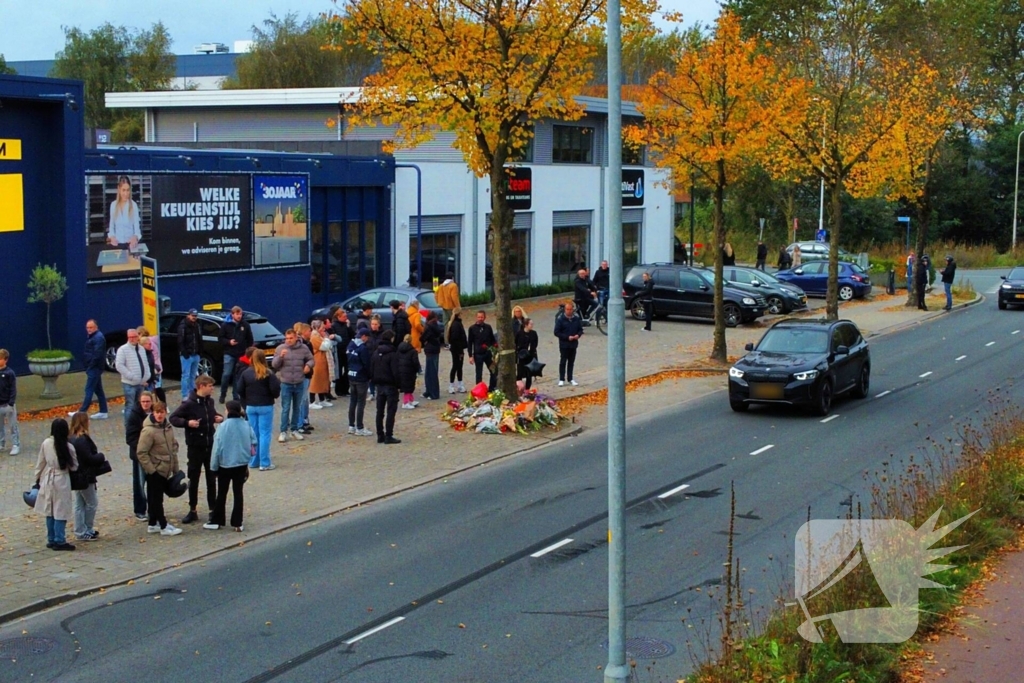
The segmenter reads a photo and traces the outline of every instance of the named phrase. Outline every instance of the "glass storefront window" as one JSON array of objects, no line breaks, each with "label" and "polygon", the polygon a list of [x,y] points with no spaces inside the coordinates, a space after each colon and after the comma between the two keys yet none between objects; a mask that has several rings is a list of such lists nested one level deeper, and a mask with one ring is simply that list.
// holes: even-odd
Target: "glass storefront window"
[{"label": "glass storefront window", "polygon": [[640,263],[641,243],[641,223],[623,223],[623,268],[627,269]]},{"label": "glass storefront window", "polygon": [[552,282],[569,281],[574,279],[578,270],[587,266],[589,250],[589,226],[553,227]]},{"label": "glass storefront window", "polygon": [[[447,272],[454,272],[456,282],[460,282],[460,235],[456,233],[444,233],[442,234],[423,234],[422,265],[424,271],[420,280],[424,287],[430,287],[433,278],[437,278],[439,283],[444,281]],[[416,236],[412,235],[410,239],[410,249],[409,254],[410,262],[409,273],[417,269],[417,251],[418,241]]]},{"label": "glass storefront window", "polygon": [[318,294],[322,292],[326,277],[323,264],[323,227],[321,223],[317,222],[312,223],[310,236],[311,240],[311,264],[312,268],[311,279],[311,290],[313,294]]}]

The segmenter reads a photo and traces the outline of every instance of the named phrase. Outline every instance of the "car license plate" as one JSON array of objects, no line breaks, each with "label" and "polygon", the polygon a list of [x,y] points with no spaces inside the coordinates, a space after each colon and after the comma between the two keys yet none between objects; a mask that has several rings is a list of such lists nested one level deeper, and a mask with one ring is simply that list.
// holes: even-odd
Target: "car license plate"
[{"label": "car license plate", "polygon": [[782,399],[784,396],[784,385],[776,383],[751,383],[750,388],[750,397],[754,399]]}]

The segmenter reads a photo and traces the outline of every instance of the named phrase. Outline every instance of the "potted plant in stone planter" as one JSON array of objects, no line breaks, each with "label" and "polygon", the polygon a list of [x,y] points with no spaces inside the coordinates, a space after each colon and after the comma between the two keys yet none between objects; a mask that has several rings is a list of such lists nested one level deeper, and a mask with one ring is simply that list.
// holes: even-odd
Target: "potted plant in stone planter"
[{"label": "potted plant in stone planter", "polygon": [[49,399],[62,398],[56,386],[57,378],[69,370],[73,355],[67,350],[53,349],[50,328],[50,308],[53,303],[64,297],[68,287],[66,278],[53,266],[39,264],[33,269],[28,284],[29,294],[28,303],[46,303],[46,327],[48,347],[46,350],[35,350],[28,353],[27,358],[31,372],[42,377],[44,381],[44,388],[40,398]]}]

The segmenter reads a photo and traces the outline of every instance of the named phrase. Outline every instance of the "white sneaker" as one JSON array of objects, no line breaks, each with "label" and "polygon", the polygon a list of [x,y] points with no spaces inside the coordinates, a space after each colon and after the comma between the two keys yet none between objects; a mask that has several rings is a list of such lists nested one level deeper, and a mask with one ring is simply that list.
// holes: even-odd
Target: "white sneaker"
[{"label": "white sneaker", "polygon": [[291,438],[295,440],[300,441],[304,440],[304,436],[300,433],[296,431],[293,431],[289,433]]},{"label": "white sneaker", "polygon": [[157,533],[161,532],[161,529],[159,525],[149,525],[147,529],[148,534],[149,533]]},{"label": "white sneaker", "polygon": [[16,456],[20,454],[20,446],[15,446],[11,447],[10,454],[12,456]]},{"label": "white sneaker", "polygon": [[72,417],[72,418],[76,415],[78,411],[71,411],[68,413],[68,417]]},{"label": "white sneaker", "polygon": [[558,386],[560,387],[564,386],[565,382],[563,380],[559,380],[558,382]]},{"label": "white sneaker", "polygon": [[288,438],[288,433],[289,432],[283,431],[279,434],[278,441],[279,443],[283,443],[287,442]]},{"label": "white sneaker", "polygon": [[414,409],[415,407],[413,404],[409,403],[404,403],[402,406],[403,409],[410,410]]},{"label": "white sneaker", "polygon": [[464,384],[460,382],[458,386],[458,392],[461,393],[466,393],[466,390]]},{"label": "white sneaker", "polygon": [[349,426],[348,429],[348,433],[349,435],[353,435],[357,434],[357,429],[353,426]]},{"label": "white sneaker", "polygon": [[368,401],[374,401],[375,399],[375,394],[369,394],[368,397]]},{"label": "white sneaker", "polygon": [[451,384],[450,383],[449,390],[449,394],[457,394],[455,385]]},{"label": "white sneaker", "polygon": [[411,404],[413,407],[414,408],[419,406],[419,402],[417,401],[413,401]]},{"label": "white sneaker", "polygon": [[168,523],[167,526],[160,531],[160,534],[164,536],[173,536],[182,533],[182,530]]},{"label": "white sneaker", "polygon": [[321,408],[322,407],[332,407],[334,406],[333,402],[325,400],[324,401],[320,401]]},{"label": "white sneaker", "polygon": [[210,530],[219,530],[220,526],[220,525],[210,522],[208,522],[203,525],[204,530],[205,529]]},{"label": "white sneaker", "polygon": [[319,410],[323,408],[324,406],[319,402],[313,402],[309,404],[310,409]]},{"label": "white sneaker", "polygon": [[359,430],[355,431],[356,435],[365,437],[374,435],[374,432],[370,430],[366,429],[361,429],[363,430]]},{"label": "white sneaker", "polygon": [[91,419],[102,420],[108,419],[108,413],[104,412],[96,412],[90,416]]},{"label": "white sneaker", "polygon": [[574,380],[570,380],[570,384],[573,386],[578,386],[578,382]]}]

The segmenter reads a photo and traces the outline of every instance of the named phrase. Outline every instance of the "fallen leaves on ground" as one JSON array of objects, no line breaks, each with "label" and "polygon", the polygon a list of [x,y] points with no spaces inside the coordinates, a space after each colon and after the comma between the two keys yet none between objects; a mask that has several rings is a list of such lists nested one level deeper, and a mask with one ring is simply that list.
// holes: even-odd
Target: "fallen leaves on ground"
[{"label": "fallen leaves on ground", "polygon": [[[70,411],[78,409],[80,406],[79,402],[72,405],[58,406],[44,409],[19,412],[18,417],[18,421],[35,421],[52,420],[58,418],[67,418]],[[108,406],[124,404],[124,396],[107,399]]]}]

